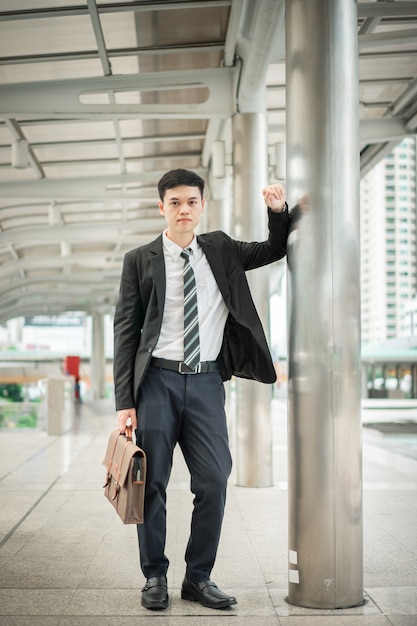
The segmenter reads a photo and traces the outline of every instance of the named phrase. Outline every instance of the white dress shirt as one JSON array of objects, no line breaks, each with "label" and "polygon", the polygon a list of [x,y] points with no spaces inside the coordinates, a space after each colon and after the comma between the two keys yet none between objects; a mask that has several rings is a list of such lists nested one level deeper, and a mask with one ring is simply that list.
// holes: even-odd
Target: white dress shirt
[{"label": "white dress shirt", "polygon": [[[200,361],[215,361],[221,348],[228,311],[202,248],[198,245],[196,236],[188,247],[192,250],[190,262],[195,274],[197,290],[200,344]],[[156,346],[153,352],[153,357],[182,361],[184,356],[183,343],[183,303],[184,299],[183,278],[184,259],[180,255],[183,249],[168,238],[165,231],[163,237],[163,250],[165,262],[166,278],[166,289],[165,304],[160,335]]]}]

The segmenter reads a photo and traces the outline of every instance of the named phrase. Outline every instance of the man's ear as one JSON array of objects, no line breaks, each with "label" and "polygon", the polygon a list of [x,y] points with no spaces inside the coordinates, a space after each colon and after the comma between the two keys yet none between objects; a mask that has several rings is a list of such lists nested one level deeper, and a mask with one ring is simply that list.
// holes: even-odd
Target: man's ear
[{"label": "man's ear", "polygon": [[203,213],[205,209],[206,201],[205,197],[203,197],[202,200],[202,213]]},{"label": "man's ear", "polygon": [[159,211],[161,215],[165,215],[164,210],[164,205],[162,201],[160,199],[158,202]]}]

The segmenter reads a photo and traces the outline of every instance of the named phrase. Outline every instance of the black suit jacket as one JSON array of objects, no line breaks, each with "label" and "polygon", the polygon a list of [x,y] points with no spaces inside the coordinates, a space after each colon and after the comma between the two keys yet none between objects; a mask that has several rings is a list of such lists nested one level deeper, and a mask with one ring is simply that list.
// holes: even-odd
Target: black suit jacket
[{"label": "black suit jacket", "polygon": [[[249,270],[271,263],[285,256],[288,227],[288,212],[275,213],[268,209],[269,238],[265,241],[248,243],[234,240],[220,230],[198,236],[198,241],[204,252],[229,312],[219,359],[223,380],[228,380],[233,375],[272,384],[276,378],[275,371],[263,329],[251,296],[245,273]],[[125,256],[121,278],[119,299],[116,308],[114,322],[114,375],[116,410],[136,407],[138,392],[160,333],[164,307],[166,281],[162,239],[161,235],[152,242],[128,252]]]}]

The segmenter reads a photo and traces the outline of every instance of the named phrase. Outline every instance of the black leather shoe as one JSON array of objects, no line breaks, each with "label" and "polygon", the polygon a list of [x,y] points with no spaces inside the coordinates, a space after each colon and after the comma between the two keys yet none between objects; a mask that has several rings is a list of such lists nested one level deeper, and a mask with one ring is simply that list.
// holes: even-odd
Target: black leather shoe
[{"label": "black leather shoe", "polygon": [[182,585],[181,596],[182,599],[186,600],[199,602],[202,606],[209,608],[218,609],[226,608],[237,603],[236,598],[228,596],[219,590],[216,584],[210,580],[198,583],[191,583],[185,578]]},{"label": "black leather shoe", "polygon": [[153,577],[148,579],[142,590],[142,597],[141,604],[146,608],[152,610],[159,610],[167,608],[168,604],[167,580],[164,575],[160,577]]}]

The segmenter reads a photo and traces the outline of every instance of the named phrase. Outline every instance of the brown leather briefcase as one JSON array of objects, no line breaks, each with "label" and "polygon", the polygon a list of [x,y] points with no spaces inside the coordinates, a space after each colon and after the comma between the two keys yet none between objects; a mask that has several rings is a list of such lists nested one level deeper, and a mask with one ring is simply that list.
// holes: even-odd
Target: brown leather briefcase
[{"label": "brown leather briefcase", "polygon": [[144,498],[146,475],[146,456],[144,451],[132,442],[132,427],[126,427],[126,434],[122,434],[117,430],[113,431],[110,436],[105,457],[102,463],[107,469],[107,478],[103,493],[115,509],[124,524],[141,524],[144,520]]}]

